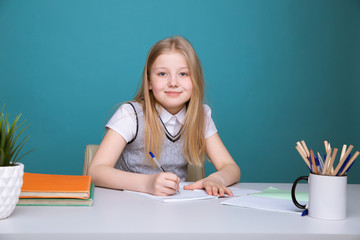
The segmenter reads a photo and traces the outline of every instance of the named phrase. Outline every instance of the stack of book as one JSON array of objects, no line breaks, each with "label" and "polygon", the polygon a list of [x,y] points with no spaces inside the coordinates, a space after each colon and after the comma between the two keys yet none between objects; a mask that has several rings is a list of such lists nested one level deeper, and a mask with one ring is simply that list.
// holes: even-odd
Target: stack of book
[{"label": "stack of book", "polygon": [[23,180],[23,184],[17,206],[92,206],[93,202],[94,186],[91,182],[91,176],[56,175],[50,174],[24,173]]}]

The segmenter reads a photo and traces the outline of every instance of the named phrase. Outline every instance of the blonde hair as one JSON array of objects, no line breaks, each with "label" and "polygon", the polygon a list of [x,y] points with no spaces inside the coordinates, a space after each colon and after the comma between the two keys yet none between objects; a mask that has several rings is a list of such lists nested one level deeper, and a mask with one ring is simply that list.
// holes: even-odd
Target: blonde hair
[{"label": "blonde hair", "polygon": [[175,36],[160,41],[153,45],[148,54],[145,64],[142,77],[142,84],[134,100],[142,104],[145,120],[145,151],[149,161],[154,165],[153,161],[147,152],[152,151],[156,156],[160,156],[160,151],[162,144],[164,135],[164,131],[158,119],[159,115],[155,108],[156,100],[152,92],[149,88],[150,74],[151,68],[157,57],[162,54],[174,51],[183,54],[187,61],[193,86],[192,94],[190,100],[186,103],[187,109],[181,133],[181,137],[184,141],[184,155],[189,164],[200,166],[204,163],[205,155],[205,139],[204,134],[205,130],[205,116],[202,104],[204,93],[204,80],[200,61],[195,51],[187,39],[179,36]]}]

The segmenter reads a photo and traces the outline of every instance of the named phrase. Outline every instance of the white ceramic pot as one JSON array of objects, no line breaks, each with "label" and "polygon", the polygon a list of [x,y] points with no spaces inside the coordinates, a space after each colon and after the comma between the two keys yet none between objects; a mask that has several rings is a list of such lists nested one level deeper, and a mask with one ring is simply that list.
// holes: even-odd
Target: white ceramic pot
[{"label": "white ceramic pot", "polygon": [[7,218],[13,212],[18,201],[21,189],[23,183],[24,165],[20,163],[18,163],[14,166],[0,167],[0,219]]}]

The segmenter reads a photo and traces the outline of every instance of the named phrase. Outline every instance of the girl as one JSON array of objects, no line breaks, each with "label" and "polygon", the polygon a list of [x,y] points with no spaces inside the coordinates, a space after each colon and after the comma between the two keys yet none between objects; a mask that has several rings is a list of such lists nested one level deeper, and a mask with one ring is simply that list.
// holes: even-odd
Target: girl
[{"label": "girl", "polygon": [[[149,193],[155,195],[173,195],[179,188],[179,182],[185,179],[186,175],[187,164],[203,165],[206,154],[218,171],[205,178],[184,187],[185,190],[200,189],[205,189],[208,195],[222,196],[226,194],[232,196],[232,191],[226,187],[240,180],[240,170],[223,144],[218,134],[211,116],[211,111],[208,106],[202,104],[204,93],[204,81],[200,62],[192,46],[186,39],[177,36],[159,41],[149,51],[144,68],[141,87],[133,101],[128,103],[122,104],[112,117],[106,126],[107,132],[98,149],[89,167],[89,173],[95,185],[111,188],[130,190]],[[161,171],[149,154],[150,151],[154,153],[165,172]]]}]

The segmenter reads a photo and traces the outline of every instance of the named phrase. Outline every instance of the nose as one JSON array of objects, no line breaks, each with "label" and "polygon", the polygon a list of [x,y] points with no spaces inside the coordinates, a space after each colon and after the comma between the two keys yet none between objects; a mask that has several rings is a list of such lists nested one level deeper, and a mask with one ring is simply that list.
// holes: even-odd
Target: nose
[{"label": "nose", "polygon": [[169,83],[169,87],[177,87],[178,85],[178,79],[176,75],[171,75],[169,78],[168,85]]}]

